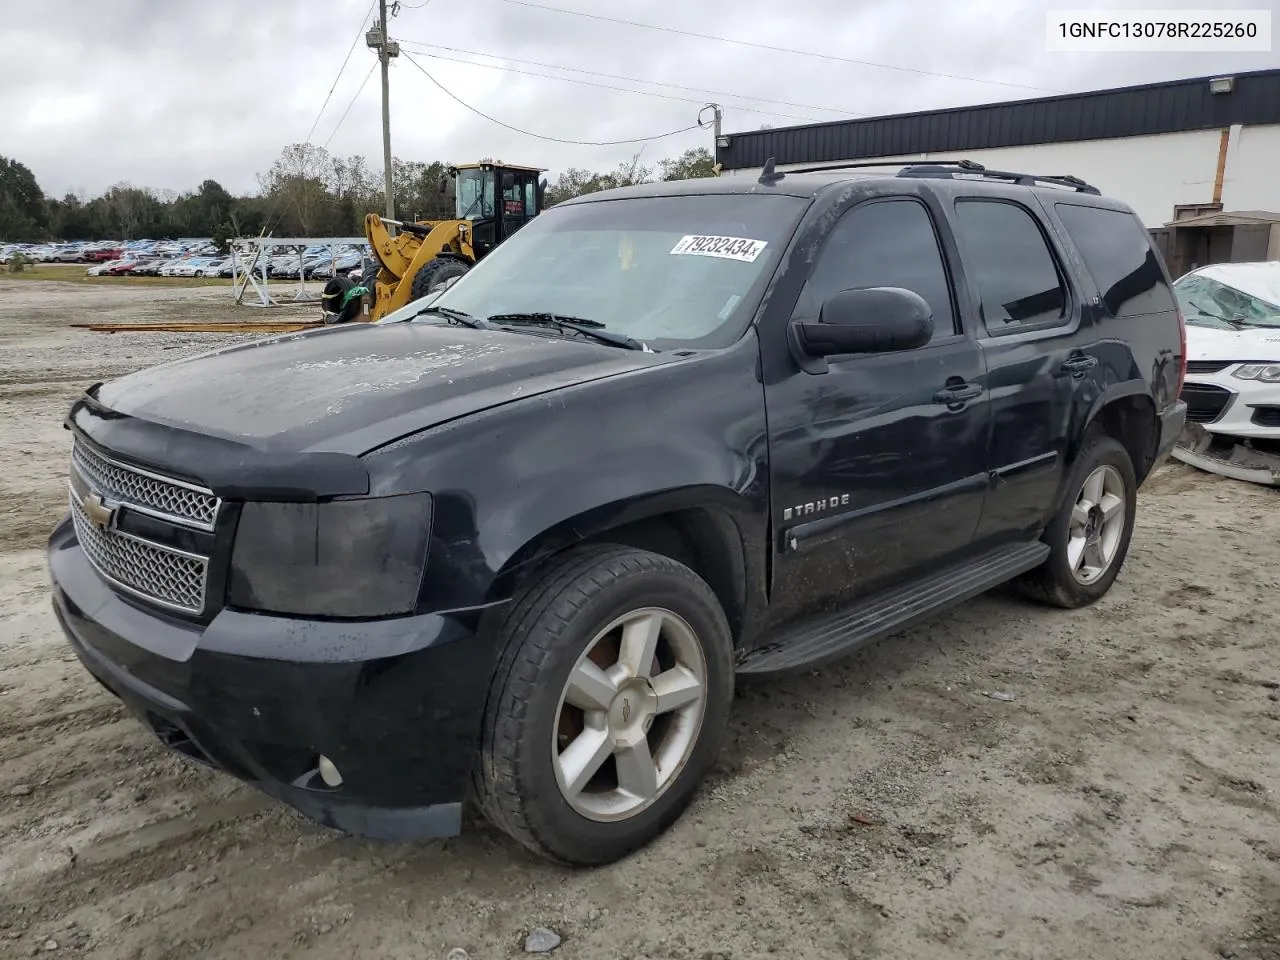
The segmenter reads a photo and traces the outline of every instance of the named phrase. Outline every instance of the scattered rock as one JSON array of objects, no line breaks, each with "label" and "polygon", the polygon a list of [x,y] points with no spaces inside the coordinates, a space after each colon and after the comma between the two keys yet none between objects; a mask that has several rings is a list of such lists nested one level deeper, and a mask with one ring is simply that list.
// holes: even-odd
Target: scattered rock
[{"label": "scattered rock", "polygon": [[1012,693],[1003,691],[990,691],[985,694],[986,697],[995,700],[1007,702],[1012,702],[1016,700],[1016,695]]},{"label": "scattered rock", "polygon": [[524,950],[528,953],[547,953],[557,948],[561,942],[561,937],[553,931],[542,927],[533,929],[525,939]]},{"label": "scattered rock", "polygon": [[455,947],[449,951],[446,960],[469,960],[469,956],[466,950],[459,947]]},{"label": "scattered rock", "polygon": [[9,792],[10,796],[17,797],[23,797],[30,796],[33,792],[31,786],[26,784],[19,784],[12,787]]},{"label": "scattered rock", "polygon": [[59,949],[58,941],[51,939],[44,941],[43,950],[50,952],[55,951]]}]

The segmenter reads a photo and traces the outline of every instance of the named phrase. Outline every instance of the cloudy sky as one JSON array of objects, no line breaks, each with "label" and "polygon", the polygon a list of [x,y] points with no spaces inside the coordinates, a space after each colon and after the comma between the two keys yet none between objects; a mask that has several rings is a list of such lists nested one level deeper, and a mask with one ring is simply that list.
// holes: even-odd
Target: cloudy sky
[{"label": "cloudy sky", "polygon": [[[1047,53],[1045,49],[1046,10],[1117,7],[1092,0],[880,0],[738,0],[731,4],[677,0],[466,0],[403,0],[390,28],[406,53],[463,102],[500,121],[550,139],[603,142],[648,137],[691,126],[705,101],[724,104],[726,132],[1029,97],[1280,65],[1280,54]],[[0,80],[10,110],[0,130],[0,153],[28,164],[47,193],[97,192],[121,180],[158,189],[186,190],[210,176],[234,192],[250,192],[285,143],[310,140],[342,155],[363,154],[381,168],[379,87],[374,55],[363,42],[373,8],[366,0],[43,0],[34,9],[5,18]],[[466,161],[491,156],[559,171],[568,166],[610,169],[642,145],[587,146],[556,142],[507,130],[454,101],[403,55],[391,68],[393,152],[406,159]],[[695,130],[643,144],[642,163],[710,143],[709,132]],[[1129,0],[1125,8],[1199,8],[1229,5],[1223,0]],[[690,33],[835,56],[801,55],[694,36]],[[1234,0],[1232,7],[1274,10],[1278,0]]]}]

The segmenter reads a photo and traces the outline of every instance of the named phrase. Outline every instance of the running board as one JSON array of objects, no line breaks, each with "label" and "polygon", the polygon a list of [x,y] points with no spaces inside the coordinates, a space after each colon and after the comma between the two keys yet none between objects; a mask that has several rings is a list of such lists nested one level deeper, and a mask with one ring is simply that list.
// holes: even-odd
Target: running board
[{"label": "running board", "polygon": [[809,667],[844,656],[862,645],[905,628],[931,614],[978,595],[1042,564],[1051,550],[1045,543],[1035,542],[1002,547],[956,565],[877,593],[851,608],[812,618],[784,631],[777,639],[753,650],[737,665],[738,674],[751,675],[779,673]]}]

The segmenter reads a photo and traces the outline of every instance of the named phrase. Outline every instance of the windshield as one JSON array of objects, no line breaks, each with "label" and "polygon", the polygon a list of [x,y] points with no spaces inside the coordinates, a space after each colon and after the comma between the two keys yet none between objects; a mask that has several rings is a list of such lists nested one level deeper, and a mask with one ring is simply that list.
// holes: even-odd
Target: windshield
[{"label": "windshield", "polygon": [[479,219],[494,217],[494,197],[493,193],[494,179],[493,172],[480,169],[463,169],[458,172],[456,186],[456,211],[457,219]]},{"label": "windshield", "polygon": [[1187,323],[1224,329],[1233,329],[1241,326],[1280,327],[1280,306],[1244,292],[1203,275],[1188,275],[1178,280],[1174,286],[1175,293]]},{"label": "windshield", "polygon": [[502,315],[538,313],[596,321],[612,331],[655,346],[725,346],[738,338],[807,202],[796,197],[722,194],[624,199],[569,205],[541,214],[430,303],[482,319]]}]

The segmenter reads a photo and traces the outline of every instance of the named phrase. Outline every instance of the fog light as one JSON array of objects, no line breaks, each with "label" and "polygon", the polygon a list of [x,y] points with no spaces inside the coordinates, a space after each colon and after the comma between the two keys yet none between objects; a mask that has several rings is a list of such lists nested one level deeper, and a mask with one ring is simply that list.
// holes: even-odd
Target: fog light
[{"label": "fog light", "polygon": [[318,761],[318,768],[322,780],[327,786],[335,788],[341,786],[343,779],[337,768],[330,759],[320,754]]}]

